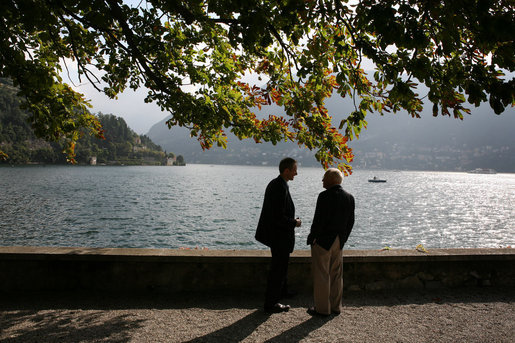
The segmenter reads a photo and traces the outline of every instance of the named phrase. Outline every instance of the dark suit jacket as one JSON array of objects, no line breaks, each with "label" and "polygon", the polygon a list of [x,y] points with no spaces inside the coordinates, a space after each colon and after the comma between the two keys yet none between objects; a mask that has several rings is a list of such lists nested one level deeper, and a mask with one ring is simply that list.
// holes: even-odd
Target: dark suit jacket
[{"label": "dark suit jacket", "polygon": [[295,219],[295,208],[289,192],[287,183],[280,175],[269,183],[266,189],[262,209],[257,228],[255,238],[260,242],[272,248],[279,249],[284,249],[292,252],[294,248],[295,240],[294,230],[296,222]]},{"label": "dark suit jacket", "polygon": [[328,251],[338,235],[340,239],[340,250],[346,242],[354,225],[354,216],[355,204],[353,196],[347,192],[339,185],[335,185],[319,194],[317,201],[314,218],[307,241],[308,245],[312,244],[315,239],[316,243]]}]

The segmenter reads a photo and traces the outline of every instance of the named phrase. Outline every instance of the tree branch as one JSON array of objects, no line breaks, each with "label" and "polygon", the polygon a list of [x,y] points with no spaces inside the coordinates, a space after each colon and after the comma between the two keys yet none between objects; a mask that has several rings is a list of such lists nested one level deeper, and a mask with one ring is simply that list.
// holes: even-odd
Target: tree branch
[{"label": "tree branch", "polygon": [[123,13],[116,0],[107,0],[107,2],[110,6],[110,10],[113,16],[118,22],[126,39],[131,56],[134,57],[144,70],[147,77],[156,84],[160,91],[169,94],[173,94],[170,89],[172,87],[175,92],[180,91],[180,89],[177,85],[168,85],[158,76],[155,73],[149,66],[149,62],[139,48],[132,30],[127,23],[127,19]]}]

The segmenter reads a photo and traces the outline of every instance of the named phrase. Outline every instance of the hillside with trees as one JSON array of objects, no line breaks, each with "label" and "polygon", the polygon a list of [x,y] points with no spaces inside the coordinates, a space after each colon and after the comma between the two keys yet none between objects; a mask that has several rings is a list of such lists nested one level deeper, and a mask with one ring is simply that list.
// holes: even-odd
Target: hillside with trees
[{"label": "hillside with trees", "polygon": [[[124,119],[110,114],[98,113],[96,117],[102,126],[104,139],[85,134],[80,137],[75,146],[75,161],[80,164],[89,164],[93,158],[97,164],[152,165],[166,164],[167,160],[174,161],[178,160],[183,162],[182,156],[175,157],[173,153],[167,154],[146,135],[138,135],[128,127]],[[5,80],[0,80],[0,149],[8,156],[0,163],[9,164],[31,164],[35,163],[54,164],[65,164],[67,160],[64,143],[50,142],[36,137],[30,124],[27,119],[29,114],[19,107],[20,100],[16,95],[17,89],[13,87]]]}]

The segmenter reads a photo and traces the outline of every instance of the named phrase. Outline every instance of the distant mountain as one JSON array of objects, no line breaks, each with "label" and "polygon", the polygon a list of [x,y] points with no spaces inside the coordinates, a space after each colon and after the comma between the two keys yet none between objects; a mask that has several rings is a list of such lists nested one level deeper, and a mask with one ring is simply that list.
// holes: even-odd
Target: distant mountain
[{"label": "distant mountain", "polygon": [[256,144],[253,139],[240,140],[230,133],[228,135],[228,147],[225,149],[215,146],[209,150],[203,151],[199,143],[195,137],[191,138],[188,129],[180,127],[174,127],[169,130],[165,123],[168,118],[166,118],[153,126],[147,134],[152,140],[158,144],[166,151],[176,151],[184,156],[188,163],[223,164],[250,165],[260,165],[275,164],[285,156],[290,156],[295,158],[304,165],[318,165],[313,153],[306,149],[299,148],[297,144],[290,142],[281,142],[274,146],[270,143],[264,143]]},{"label": "distant mountain", "polygon": [[[411,118],[406,112],[381,116],[376,113],[367,115],[368,127],[362,133],[359,139],[350,142],[349,146],[354,149],[355,159],[351,164],[354,168],[461,171],[479,168],[493,168],[500,172],[515,172],[515,110],[511,108],[501,115],[494,114],[487,104],[472,110],[472,115],[465,117],[463,121],[447,117],[433,117],[429,111],[425,111],[420,119]],[[303,166],[319,166],[314,157],[314,152],[300,148],[294,143],[281,143],[274,146],[270,143],[257,144],[252,140],[240,141],[232,135],[228,135],[229,142],[227,150],[216,147],[204,152],[195,138],[190,138],[188,129],[178,127],[167,128],[165,118],[151,128],[147,135],[165,150],[182,154],[189,163],[260,165],[264,164],[277,165],[279,160],[285,156],[295,157]],[[327,106],[334,119],[336,125],[352,111],[353,105],[349,100],[333,97],[327,101]]]}]

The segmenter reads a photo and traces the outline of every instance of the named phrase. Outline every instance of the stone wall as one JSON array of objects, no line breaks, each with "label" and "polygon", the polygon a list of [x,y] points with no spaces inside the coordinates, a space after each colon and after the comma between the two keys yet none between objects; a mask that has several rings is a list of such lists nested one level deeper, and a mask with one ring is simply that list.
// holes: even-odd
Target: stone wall
[{"label": "stone wall", "polygon": [[[262,293],[265,287],[270,253],[265,250],[232,251],[224,250],[115,249],[83,248],[0,247],[0,291],[38,291],[42,290],[63,291],[78,290],[116,292],[146,292],[150,291],[167,292],[194,291]],[[369,291],[387,289],[409,289],[418,288],[515,286],[515,249],[438,249],[421,252],[414,250],[390,250],[386,251],[344,250],[344,288],[351,291]],[[311,283],[310,251],[295,251],[290,259],[289,282],[293,288],[305,293],[311,292]]]},{"label": "stone wall", "polygon": [[364,251],[347,251],[344,258],[344,278],[347,290],[415,289],[425,288],[429,289],[480,286],[478,287],[501,286],[515,286],[515,249],[434,249],[427,252],[421,252],[414,250]]}]

